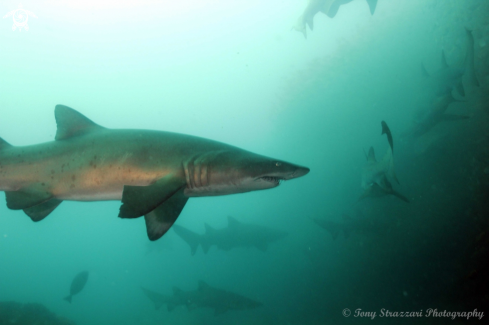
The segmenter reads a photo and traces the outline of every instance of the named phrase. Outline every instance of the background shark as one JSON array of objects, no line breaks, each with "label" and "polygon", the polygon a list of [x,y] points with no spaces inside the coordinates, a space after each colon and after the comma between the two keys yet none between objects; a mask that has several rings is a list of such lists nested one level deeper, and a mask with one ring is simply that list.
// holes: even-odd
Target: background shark
[{"label": "background shark", "polygon": [[[327,15],[331,18],[334,18],[338,11],[340,6],[351,2],[354,0],[336,0],[330,7],[330,8]],[[368,4],[371,14],[373,15],[375,11],[377,3],[377,0],[366,0]]]},{"label": "background shark", "polygon": [[159,293],[142,287],[142,290],[146,297],[147,297],[154,303],[155,309],[159,309],[163,305],[167,304],[167,310],[172,311],[176,306],[183,305],[187,305],[188,302],[183,295],[178,296],[164,295]]},{"label": "background shark", "polygon": [[381,161],[376,161],[375,154],[373,147],[370,147],[367,157],[367,164],[363,167],[362,174],[362,186],[364,192],[360,199],[367,197],[378,197],[388,195],[393,195],[406,202],[410,202],[407,198],[394,190],[390,180],[394,180],[399,183],[394,171],[393,150],[393,146],[392,135],[390,130],[386,123],[383,121],[381,122],[382,128],[382,134],[386,134],[389,144],[389,146],[386,153]]},{"label": "background shark", "polygon": [[200,243],[205,254],[207,253],[210,247],[214,245],[219,249],[227,251],[233,248],[240,247],[255,247],[262,251],[266,250],[269,244],[286,237],[287,233],[271,229],[263,226],[243,223],[228,215],[228,227],[220,229],[215,229],[205,223],[206,232],[200,235],[178,225],[174,225],[174,229],[177,235],[181,237],[191,248],[191,254],[194,255]]},{"label": "background shark", "polygon": [[66,106],[56,105],[55,113],[57,125],[56,141],[24,147],[15,147],[0,139],[0,190],[5,191],[8,209],[23,210],[34,221],[42,220],[64,200],[87,201],[122,200],[119,218],[136,218],[144,216],[150,241],[158,239],[172,226],[184,207],[189,197],[216,196],[277,187],[281,181],[303,176],[309,172],[307,168],[262,156],[219,142],[182,134],[147,130],[112,130],[99,126],[78,112]]},{"label": "background shark", "polygon": [[386,230],[386,225],[381,223],[375,219],[365,218],[352,218],[346,215],[342,215],[342,222],[340,222],[322,218],[312,218],[313,221],[319,226],[330,233],[333,239],[336,239],[341,232],[343,232],[344,237],[348,238],[352,232],[373,233],[378,233],[382,232]]},{"label": "background shark", "polygon": [[201,280],[198,284],[198,298],[192,301],[197,307],[205,307],[214,309],[214,315],[219,315],[231,310],[240,310],[253,309],[262,306],[262,303],[253,300],[238,294],[228,291],[210,286],[205,282]]},{"label": "background shark", "polygon": [[142,287],[143,292],[153,303],[158,310],[162,305],[167,304],[168,311],[172,311],[176,306],[185,305],[190,310],[198,308],[210,308],[214,309],[214,315],[222,314],[230,310],[243,310],[256,308],[262,306],[262,304],[240,295],[232,292],[212,287],[203,281],[199,281],[197,290],[184,291],[178,288],[174,287],[172,296],[164,295]]},{"label": "background shark", "polygon": [[412,128],[401,135],[403,137],[413,137],[415,138],[423,135],[428,132],[440,122],[445,121],[456,121],[468,119],[469,116],[451,114],[445,113],[451,103],[458,101],[460,101],[454,98],[451,91],[447,90],[447,92],[434,98],[429,108],[426,110],[419,112],[418,117],[414,122]]},{"label": "background shark", "polygon": [[475,71],[474,58],[474,45],[475,47],[472,31],[466,28],[465,30],[466,40],[465,58],[463,62],[452,66],[448,65],[445,53],[445,51],[442,51],[441,60],[441,68],[430,74],[422,63],[422,72],[429,82],[429,88],[432,89],[435,96],[441,96],[445,95],[447,91],[451,92],[455,89],[460,96],[465,96],[465,88],[463,82],[464,77],[469,86],[476,87],[480,85]]},{"label": "background shark", "polygon": [[474,59],[474,39],[471,30],[465,28],[466,42],[465,59],[462,65],[450,67],[446,61],[445,52],[442,50],[442,68],[430,75],[423,66],[422,68],[424,76],[428,78],[431,86],[427,89],[433,93],[429,98],[430,103],[428,107],[418,112],[411,128],[403,133],[401,137],[411,137],[415,138],[425,134],[441,121],[455,121],[467,119],[470,116],[449,114],[445,113],[451,103],[461,101],[454,96],[454,88],[459,95],[465,96],[466,94],[464,83],[470,88],[479,87],[479,82],[475,72]]},{"label": "background shark", "polygon": [[[316,14],[320,12],[326,15],[330,18],[334,18],[338,11],[340,6],[348,3],[354,0],[309,0],[307,5],[302,15],[298,19],[296,23],[293,28],[297,31],[301,32],[307,40],[307,29],[306,24],[312,31],[314,27],[313,20]],[[377,0],[367,0],[368,6],[369,4],[371,14],[373,15],[375,11]]]}]

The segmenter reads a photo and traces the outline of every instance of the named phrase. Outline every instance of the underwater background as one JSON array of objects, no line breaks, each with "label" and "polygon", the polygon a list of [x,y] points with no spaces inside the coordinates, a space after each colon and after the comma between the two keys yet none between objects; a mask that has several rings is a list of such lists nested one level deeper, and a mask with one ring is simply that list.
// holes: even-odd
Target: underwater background
[{"label": "underwater background", "polygon": [[[74,108],[103,127],[162,130],[193,135],[227,143],[253,152],[310,167],[309,175],[283,183],[276,189],[233,195],[190,199],[176,223],[197,233],[205,233],[205,223],[218,229],[228,226],[228,215],[244,223],[262,226],[289,234],[264,250],[241,248],[224,251],[212,246],[206,255],[200,247],[192,257],[189,246],[172,230],[154,243],[148,240],[143,218],[128,220],[117,218],[120,202],[65,202],[43,221],[34,223],[21,211],[13,211],[0,203],[0,324],[23,324],[7,302],[41,304],[69,324],[348,324],[358,322],[431,324],[485,322],[488,316],[489,174],[489,0],[378,0],[375,14],[370,14],[366,1],[356,0],[342,6],[334,20],[318,13],[306,39],[291,28],[308,2],[279,0],[97,1],[22,1],[22,7],[36,15],[28,17],[29,30],[12,30],[12,16],[0,20],[0,136],[15,147],[53,141],[56,131],[54,108],[58,103]],[[420,107],[426,106],[432,89],[421,69],[439,70],[442,49],[450,66],[463,62],[466,54],[466,28],[473,30],[475,71],[481,86],[465,88],[465,95],[450,105],[449,111],[470,117],[462,121],[442,122],[420,138],[403,140],[400,135],[412,126]],[[209,308],[156,309],[140,287],[171,296],[173,287],[195,291],[199,280],[261,303],[262,307],[216,314]],[[394,139],[395,168],[400,184],[394,187],[411,201],[407,204],[393,196],[362,199],[361,181],[366,151],[372,145],[380,158],[388,147],[379,122],[387,121]],[[374,231],[354,231],[348,236],[333,236],[314,222],[315,218],[341,223],[344,215],[374,224]],[[484,312],[484,318],[444,317],[378,317],[381,309],[402,312],[426,310]],[[65,300],[74,277],[85,269],[89,274],[87,284],[70,305]],[[18,1],[5,0],[0,3],[1,16],[20,7]],[[356,309],[378,313],[375,319],[353,315]],[[345,307],[353,312],[348,318],[343,315]]]}]

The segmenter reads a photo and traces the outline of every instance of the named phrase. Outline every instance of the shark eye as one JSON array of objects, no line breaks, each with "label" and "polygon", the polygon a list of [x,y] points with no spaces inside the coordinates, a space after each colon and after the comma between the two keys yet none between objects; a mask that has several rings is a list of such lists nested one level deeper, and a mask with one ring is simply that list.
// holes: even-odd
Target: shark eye
[{"label": "shark eye", "polygon": [[281,166],[281,162],[277,162],[274,164],[278,167]]}]

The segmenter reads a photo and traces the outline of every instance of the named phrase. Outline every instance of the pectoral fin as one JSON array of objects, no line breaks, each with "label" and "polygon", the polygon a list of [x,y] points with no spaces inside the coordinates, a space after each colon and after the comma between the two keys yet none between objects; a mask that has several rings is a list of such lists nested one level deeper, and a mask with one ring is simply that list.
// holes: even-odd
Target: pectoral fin
[{"label": "pectoral fin", "polygon": [[119,216],[121,218],[137,218],[149,213],[154,210],[178,191],[185,186],[185,181],[172,175],[168,175],[147,186],[124,186],[121,206]]},{"label": "pectoral fin", "polygon": [[43,203],[51,199],[54,196],[46,190],[46,188],[39,183],[37,183],[30,186],[21,189],[17,191],[5,191],[6,196],[7,206],[10,209],[15,210],[26,209]]},{"label": "pectoral fin", "polygon": [[43,203],[33,206],[32,207],[23,209],[24,212],[30,217],[32,221],[37,222],[42,220],[47,216],[60,204],[61,204],[62,200],[55,199],[51,199]]},{"label": "pectoral fin", "polygon": [[153,241],[158,239],[164,235],[170,228],[174,223],[183,209],[188,199],[184,194],[184,189],[182,188],[155,209],[145,215],[146,226],[149,239]]}]

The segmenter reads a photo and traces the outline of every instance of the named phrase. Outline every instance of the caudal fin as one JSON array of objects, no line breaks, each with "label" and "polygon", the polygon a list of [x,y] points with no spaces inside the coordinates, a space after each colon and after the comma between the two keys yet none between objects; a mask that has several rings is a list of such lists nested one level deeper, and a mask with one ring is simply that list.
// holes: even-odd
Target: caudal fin
[{"label": "caudal fin", "polygon": [[465,70],[466,80],[469,84],[471,86],[479,87],[480,85],[476,73],[474,59],[474,38],[471,30],[466,28],[467,44],[465,63]]},{"label": "caudal fin", "polygon": [[173,228],[176,234],[180,237],[190,246],[191,250],[191,256],[195,255],[197,249],[199,244],[201,243],[201,238],[202,236],[183,227],[178,225],[173,225],[172,229]]},{"label": "caudal fin", "polygon": [[70,303],[72,302],[72,295],[70,295],[66,297],[65,296],[64,300]]},{"label": "caudal fin", "polygon": [[392,195],[393,195],[407,203],[410,203],[410,201],[404,196],[398,192],[394,190],[392,191]]},{"label": "caudal fin", "polygon": [[391,149],[393,153],[393,140],[391,132],[388,126],[385,121],[381,121],[381,125],[382,129],[381,135],[386,134],[388,141],[389,144],[391,148]]},{"label": "caudal fin", "polygon": [[377,1],[378,0],[367,0],[367,2],[369,6],[371,14],[373,15],[376,9]]}]

